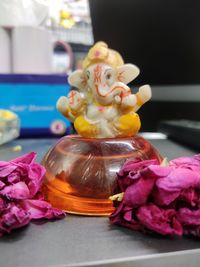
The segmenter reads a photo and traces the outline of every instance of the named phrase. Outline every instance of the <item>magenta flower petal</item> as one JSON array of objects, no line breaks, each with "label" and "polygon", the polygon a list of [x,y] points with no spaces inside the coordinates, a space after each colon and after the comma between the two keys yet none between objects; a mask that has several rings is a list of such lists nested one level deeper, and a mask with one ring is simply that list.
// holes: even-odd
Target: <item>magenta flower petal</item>
[{"label": "magenta flower petal", "polygon": [[161,206],[165,205],[169,205],[171,203],[176,199],[177,199],[180,194],[181,193],[177,191],[169,193],[170,192],[162,189],[157,190],[157,188],[153,193],[152,195],[154,196],[154,200],[155,204]]},{"label": "magenta flower petal", "polygon": [[0,162],[0,175],[1,179],[3,177],[9,176],[8,175],[14,171],[14,170],[18,167],[7,162],[1,161]]},{"label": "magenta flower petal", "polygon": [[120,204],[118,206],[110,216],[109,218],[112,223],[115,224],[120,224],[121,218],[121,214],[124,206],[123,202],[120,202]]},{"label": "magenta flower petal", "polygon": [[[16,159],[6,163],[6,168],[10,170],[2,173],[7,175],[8,176],[4,177],[4,180],[1,179],[0,181],[10,186],[0,193],[6,195],[7,197],[19,199],[30,198],[34,197],[34,196],[38,191],[40,189],[45,171],[45,168],[39,164],[34,162],[36,155],[36,154],[32,152]],[[22,182],[25,183],[28,188],[28,191],[25,186],[18,182]],[[19,197],[16,196],[17,193],[19,193]],[[3,167],[5,167],[5,164],[3,164]],[[16,187],[15,184],[19,184]],[[28,194],[27,196],[28,192],[29,190],[29,196]],[[20,188],[20,184],[21,186],[21,191]],[[12,190],[12,193],[9,191]],[[1,173],[1,169],[0,167],[0,171]]]},{"label": "magenta flower petal", "polygon": [[19,172],[15,171],[12,172],[12,174],[11,172],[7,178],[8,185],[9,184],[11,184],[20,182],[20,176]]},{"label": "magenta flower petal", "polygon": [[5,183],[4,182],[0,180],[0,191],[5,185]]},{"label": "magenta flower petal", "polygon": [[150,176],[148,179],[148,177],[146,178],[141,177],[137,182],[128,187],[126,191],[125,190],[124,201],[128,206],[130,206],[134,208],[139,206],[145,204],[151,192],[155,182],[155,179]]},{"label": "magenta flower petal", "polygon": [[195,208],[195,206],[199,207],[200,209],[200,198],[199,194],[195,189],[191,187],[191,188],[186,189],[181,192],[179,196],[179,200],[189,204],[190,206]]},{"label": "magenta flower petal", "polygon": [[126,162],[125,163],[121,169],[120,170],[118,174],[120,175],[118,176],[124,176],[125,174],[131,172],[129,171],[134,171],[136,174],[136,172],[141,170],[142,169],[146,168],[146,167],[151,165],[155,165],[159,164],[158,160],[155,159],[151,160],[146,160],[142,161],[141,159],[132,159],[134,160],[130,160]]},{"label": "magenta flower petal", "polygon": [[126,207],[122,201],[120,204],[112,214],[111,213],[110,220],[112,224],[114,224],[122,226],[127,227],[133,230],[140,230],[143,228],[132,216],[132,208],[127,206]]},{"label": "magenta flower petal", "polygon": [[20,164],[25,164],[29,165],[35,161],[37,154],[35,152],[31,152],[15,159],[10,161],[11,163]]},{"label": "magenta flower petal", "polygon": [[30,191],[31,197],[35,195],[38,191],[41,186],[43,181],[43,177],[45,173],[45,168],[43,166],[33,163],[35,164],[32,164],[31,168],[28,173],[29,180],[28,185]]},{"label": "magenta flower petal", "polygon": [[188,169],[184,169],[180,168],[181,169],[176,169],[169,174],[168,176],[158,180],[157,181],[156,183],[158,187],[163,189],[165,190],[174,191],[178,191],[189,188],[189,187],[194,186],[199,186],[200,184],[200,174],[197,174],[192,171]]},{"label": "magenta flower petal", "polygon": [[52,208],[51,204],[45,201],[41,200],[24,200],[21,205],[30,215],[31,219],[38,219],[45,218],[50,219],[59,218],[63,218],[65,215],[66,214],[62,211],[55,208]]},{"label": "magenta flower petal", "polygon": [[32,152],[9,162],[0,161],[0,236],[6,233],[10,233],[13,229],[21,227],[29,223],[33,219],[45,218],[49,219],[56,218],[61,218],[64,216],[64,212],[59,210],[52,207],[48,202],[44,201],[44,197],[40,191],[45,171],[44,167],[37,163],[35,163],[36,153]]},{"label": "magenta flower petal", "polygon": [[198,155],[196,155],[192,157],[180,157],[171,161],[170,160],[170,165],[172,166],[183,167],[187,167],[196,166],[200,168],[200,154]]},{"label": "magenta flower petal", "polygon": [[187,189],[191,187],[197,186],[200,187],[200,174],[195,173],[191,170],[183,168],[176,168],[178,169],[173,169],[168,176],[161,178],[156,181],[157,191],[157,192],[154,196],[156,200],[156,203],[158,203],[161,205],[167,205],[169,204],[177,198],[180,194],[182,190]]},{"label": "magenta flower petal", "polygon": [[118,173],[116,193],[124,193],[122,203],[115,201],[116,209],[110,217],[110,222],[136,230],[148,230],[159,233],[163,235],[192,235],[200,237],[200,154],[192,157],[184,157],[176,159],[170,162],[168,166],[161,166],[155,161],[149,161],[135,160],[127,162]]},{"label": "magenta flower petal", "polygon": [[0,197],[0,216],[2,212],[3,212],[6,207],[6,203],[4,199]]},{"label": "magenta flower petal", "polygon": [[148,229],[156,232],[163,235],[177,235],[181,236],[183,232],[182,226],[179,222],[176,217],[176,213],[173,209],[169,209],[165,210],[160,208],[153,204],[148,204],[148,205],[140,207],[136,215],[141,224],[144,226]]},{"label": "magenta flower petal", "polygon": [[166,166],[154,165],[150,165],[148,168],[151,173],[152,171],[152,175],[153,175],[158,178],[165,177],[167,176],[172,172],[173,168],[171,167]]},{"label": "magenta flower petal", "polygon": [[117,188],[118,186],[119,190],[115,190],[113,191],[115,192],[119,191],[124,192],[126,189],[128,187],[141,177],[141,174],[142,170],[145,174],[145,170],[146,172],[148,166],[158,164],[158,161],[153,159],[154,160],[146,160],[142,161],[141,159],[134,159],[126,162],[125,163],[117,175],[118,175],[117,184]]},{"label": "magenta flower petal", "polygon": [[200,226],[200,210],[191,210],[187,208],[182,208],[178,211],[178,215],[177,215],[180,222],[185,225],[195,225]]},{"label": "magenta flower petal", "polygon": [[29,197],[30,193],[28,188],[25,182],[18,182],[18,183],[4,187],[4,189],[0,191],[0,195],[5,197],[9,199],[17,199],[15,200],[21,199],[25,199]]},{"label": "magenta flower petal", "polygon": [[18,207],[15,203],[10,203],[5,213],[1,216],[0,225],[0,235],[2,235],[5,233],[10,233],[10,231],[14,229],[19,228],[26,225],[30,222],[30,217],[28,213],[22,209]]},{"label": "magenta flower petal", "polygon": [[27,212],[26,212],[22,209],[21,209],[15,205],[13,205],[9,211],[4,215],[3,216],[3,224],[10,228],[18,228],[22,226],[22,225],[26,225],[30,220],[30,218]]}]

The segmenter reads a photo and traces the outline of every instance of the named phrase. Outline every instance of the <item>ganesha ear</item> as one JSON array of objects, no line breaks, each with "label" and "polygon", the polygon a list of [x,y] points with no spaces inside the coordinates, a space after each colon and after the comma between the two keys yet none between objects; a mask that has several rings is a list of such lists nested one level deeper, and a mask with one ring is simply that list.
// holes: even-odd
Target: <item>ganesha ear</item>
[{"label": "ganesha ear", "polygon": [[83,91],[86,87],[87,85],[87,81],[82,70],[77,70],[73,72],[69,75],[68,80],[68,81],[70,85],[79,89]]},{"label": "ganesha ear", "polygon": [[138,67],[132,64],[125,64],[119,67],[117,67],[117,78],[119,81],[125,83],[123,84],[127,84],[129,83],[133,80],[139,75],[140,71]]}]

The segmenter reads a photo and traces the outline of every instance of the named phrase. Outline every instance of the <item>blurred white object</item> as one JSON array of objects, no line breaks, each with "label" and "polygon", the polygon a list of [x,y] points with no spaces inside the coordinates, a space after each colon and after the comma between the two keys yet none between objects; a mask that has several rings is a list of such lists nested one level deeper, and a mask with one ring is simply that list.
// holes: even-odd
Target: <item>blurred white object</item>
[{"label": "blurred white object", "polygon": [[6,27],[21,26],[37,26],[41,24],[46,19],[48,15],[49,5],[49,0],[0,0],[0,26]]},{"label": "blurred white object", "polygon": [[10,73],[11,71],[11,44],[10,35],[10,31],[2,28],[0,28],[0,73]]},{"label": "blurred white object", "polygon": [[18,137],[19,136],[20,128],[20,124],[18,116],[14,113],[8,110],[6,110],[0,109],[0,145],[4,143],[8,142]]},{"label": "blurred white object", "polygon": [[67,44],[61,41],[53,41],[52,34],[51,32],[45,29],[37,27],[17,27],[12,29],[12,69],[13,73],[20,73],[43,74],[50,74],[54,72],[53,66],[54,52],[54,47],[57,45],[62,46],[66,52],[68,56],[68,63],[65,72],[68,72],[72,65],[72,52],[71,47]]},{"label": "blurred white object", "polygon": [[149,140],[160,139],[164,140],[167,139],[167,135],[164,134],[159,132],[140,132],[140,136]]},{"label": "blurred white object", "polygon": [[73,54],[71,46],[66,42],[60,41],[55,41],[54,44],[54,48],[58,47],[62,47],[62,52],[60,53],[53,53],[53,72],[56,73],[65,73],[69,74],[71,72],[74,58],[73,59]]},{"label": "blurred white object", "polygon": [[69,29],[58,27],[53,27],[48,29],[52,32],[53,38],[53,40],[62,40],[71,43],[82,44],[87,45],[91,45],[95,42],[94,41],[91,24],[90,26],[89,24],[82,27],[78,27],[74,26],[73,28]]},{"label": "blurred white object", "polygon": [[22,73],[45,74],[52,73],[52,62],[53,46],[50,32],[46,30],[41,28],[27,27],[17,27],[12,29],[12,54],[13,56],[12,61],[12,65],[13,73]]},{"label": "blurred white object", "polygon": [[69,0],[49,0],[49,17],[52,22],[53,22],[54,26],[58,26],[60,21],[60,11],[64,10],[69,12],[72,15],[76,22],[80,22],[80,21],[88,23],[91,23],[89,5],[88,0],[81,0],[77,1]]}]

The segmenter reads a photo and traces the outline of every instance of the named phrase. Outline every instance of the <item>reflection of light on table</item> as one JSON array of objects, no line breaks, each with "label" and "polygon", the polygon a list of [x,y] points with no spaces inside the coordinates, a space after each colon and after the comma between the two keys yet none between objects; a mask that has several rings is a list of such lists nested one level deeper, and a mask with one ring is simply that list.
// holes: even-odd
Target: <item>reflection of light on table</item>
[{"label": "reflection of light on table", "polygon": [[162,140],[167,139],[167,135],[163,134],[164,133],[150,132],[142,132],[138,135],[140,135],[144,138],[151,140],[152,139],[164,139]]}]

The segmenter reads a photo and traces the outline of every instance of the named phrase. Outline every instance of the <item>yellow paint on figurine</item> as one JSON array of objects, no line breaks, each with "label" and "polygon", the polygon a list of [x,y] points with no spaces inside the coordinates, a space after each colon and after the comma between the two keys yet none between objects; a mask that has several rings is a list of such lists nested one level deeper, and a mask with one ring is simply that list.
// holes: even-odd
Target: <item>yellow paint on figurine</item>
[{"label": "yellow paint on figurine", "polygon": [[134,114],[126,114],[120,117],[119,120],[119,124],[118,129],[120,133],[121,131],[123,137],[128,137],[133,136],[137,134],[141,126],[141,124],[139,116],[137,113],[132,113]]},{"label": "yellow paint on figurine", "polygon": [[96,136],[96,126],[91,124],[87,121],[85,120],[84,116],[80,116],[77,118],[76,119],[74,123],[74,126],[79,135],[80,135],[87,138],[95,138]]}]

